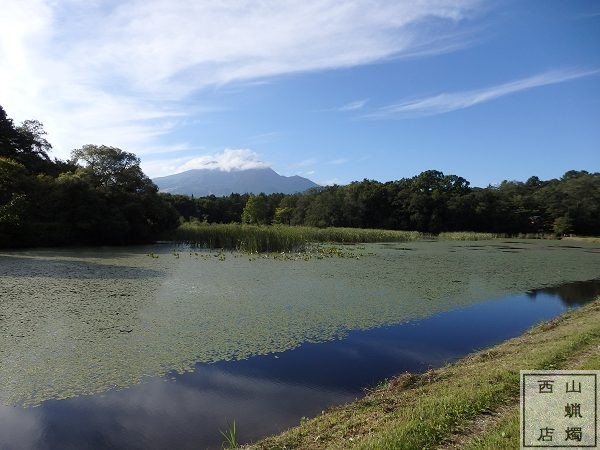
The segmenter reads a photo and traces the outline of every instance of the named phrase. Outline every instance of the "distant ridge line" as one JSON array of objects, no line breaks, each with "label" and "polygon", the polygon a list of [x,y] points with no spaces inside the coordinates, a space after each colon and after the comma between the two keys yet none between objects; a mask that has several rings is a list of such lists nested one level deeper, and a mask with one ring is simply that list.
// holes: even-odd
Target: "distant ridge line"
[{"label": "distant ridge line", "polygon": [[290,194],[303,192],[310,188],[319,187],[317,183],[298,175],[288,176],[282,176],[270,168],[255,168],[241,170],[225,171],[214,169],[194,169],[171,175],[154,178],[153,181],[158,187],[161,192],[199,196],[213,195],[218,196],[225,196],[235,193],[243,194],[247,193],[254,194],[264,193],[268,194],[277,193]]}]

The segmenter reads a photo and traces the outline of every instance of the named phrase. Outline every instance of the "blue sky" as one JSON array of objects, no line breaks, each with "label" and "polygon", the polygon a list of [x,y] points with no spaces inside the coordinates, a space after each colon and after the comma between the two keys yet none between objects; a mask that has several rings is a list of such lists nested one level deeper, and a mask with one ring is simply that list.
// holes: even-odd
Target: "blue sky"
[{"label": "blue sky", "polygon": [[284,175],[300,174],[325,185],[369,178],[383,181],[409,177],[429,168],[460,175],[479,186],[536,175],[544,179],[558,177],[568,169],[600,170],[600,3],[596,1],[458,1],[426,0],[415,2],[346,0],[232,1],[175,2],[164,0],[94,1],[72,0],[5,0],[0,18],[0,103],[16,121],[34,118],[43,121],[57,157],[67,157],[72,149],[88,143],[117,146],[140,155],[143,169],[152,177],[202,167],[227,170],[268,165]]}]

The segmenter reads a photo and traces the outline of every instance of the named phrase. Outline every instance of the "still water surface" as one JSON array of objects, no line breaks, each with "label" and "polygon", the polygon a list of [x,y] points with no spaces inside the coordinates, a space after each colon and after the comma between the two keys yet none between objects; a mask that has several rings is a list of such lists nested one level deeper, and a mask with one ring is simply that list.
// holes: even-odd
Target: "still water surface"
[{"label": "still water surface", "polygon": [[346,402],[364,394],[364,389],[403,371],[423,371],[456,359],[474,350],[497,343],[521,333],[540,321],[549,319],[600,296],[600,279],[535,290],[492,300],[397,325],[349,332],[344,339],[322,343],[306,343],[295,349],[273,354],[257,356],[242,361],[223,361],[210,364],[197,364],[193,372],[152,379],[124,390],[60,400],[49,400],[34,408],[0,406],[0,448],[5,449],[163,449],[172,448],[187,449],[220,448],[223,439],[218,432],[235,419],[240,441],[246,442],[280,431],[296,424],[302,416],[313,416],[329,406]]}]

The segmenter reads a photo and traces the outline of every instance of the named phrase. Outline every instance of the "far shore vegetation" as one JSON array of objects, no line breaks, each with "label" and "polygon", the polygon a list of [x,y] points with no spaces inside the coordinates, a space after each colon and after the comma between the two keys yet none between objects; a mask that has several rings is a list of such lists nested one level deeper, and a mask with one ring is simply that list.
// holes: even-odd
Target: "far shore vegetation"
[{"label": "far shore vegetation", "polygon": [[298,426],[278,435],[244,447],[248,450],[285,449],[432,449],[436,448],[485,449],[510,449],[519,448],[519,371],[523,369],[600,369],[600,298],[592,303],[539,325],[523,335],[498,345],[472,354],[452,364],[420,374],[405,373],[383,383],[364,397],[346,405],[332,408],[313,419],[303,419]]},{"label": "far shore vegetation", "polygon": [[356,243],[391,242],[406,242],[420,240],[451,240],[470,241],[512,237],[529,238],[554,237],[533,234],[512,236],[496,233],[472,232],[445,232],[435,235],[413,231],[331,227],[323,228],[303,226],[273,225],[257,225],[233,223],[229,224],[213,224],[192,220],[181,225],[173,232],[166,235],[170,240],[204,248],[215,249],[237,250],[247,252],[287,252],[306,251],[312,244],[319,243],[352,244]]},{"label": "far shore vegetation", "polygon": [[322,228],[302,226],[231,224],[210,224],[199,222],[186,222],[177,228],[171,236],[173,240],[213,249],[222,249],[237,250],[249,252],[282,252],[305,251],[311,243],[354,243],[414,241],[424,237],[423,233],[392,230],[362,229],[352,228]]},{"label": "far shore vegetation", "polygon": [[16,126],[0,105],[0,247],[60,246],[65,245],[119,245],[148,243],[161,239],[174,239],[212,248],[241,249],[249,251],[291,251],[300,249],[309,242],[335,242],[339,243],[405,241],[436,236],[440,239],[485,239],[504,236],[600,236],[600,173],[570,170],[558,179],[542,180],[533,175],[526,182],[504,181],[497,186],[473,187],[462,177],[429,170],[413,177],[387,182],[370,180],[317,188],[298,194],[234,194],[224,197],[209,196],[200,198],[158,192],[156,185],[141,171],[139,159],[133,154],[114,147],[89,144],[72,151],[71,158],[65,161],[50,158],[51,145],[40,122],[31,119]]}]

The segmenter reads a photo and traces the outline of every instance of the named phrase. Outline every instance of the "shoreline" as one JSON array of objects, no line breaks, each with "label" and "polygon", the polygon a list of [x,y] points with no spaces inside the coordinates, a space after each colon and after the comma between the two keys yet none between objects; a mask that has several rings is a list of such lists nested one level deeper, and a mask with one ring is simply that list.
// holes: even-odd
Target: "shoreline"
[{"label": "shoreline", "polygon": [[518,337],[471,354],[451,364],[419,374],[404,373],[386,381],[362,398],[348,404],[331,408],[314,418],[301,421],[299,426],[241,447],[247,449],[387,448],[391,449],[444,448],[518,448],[519,430],[519,369],[600,369],[600,297],[589,304],[538,325]]}]

